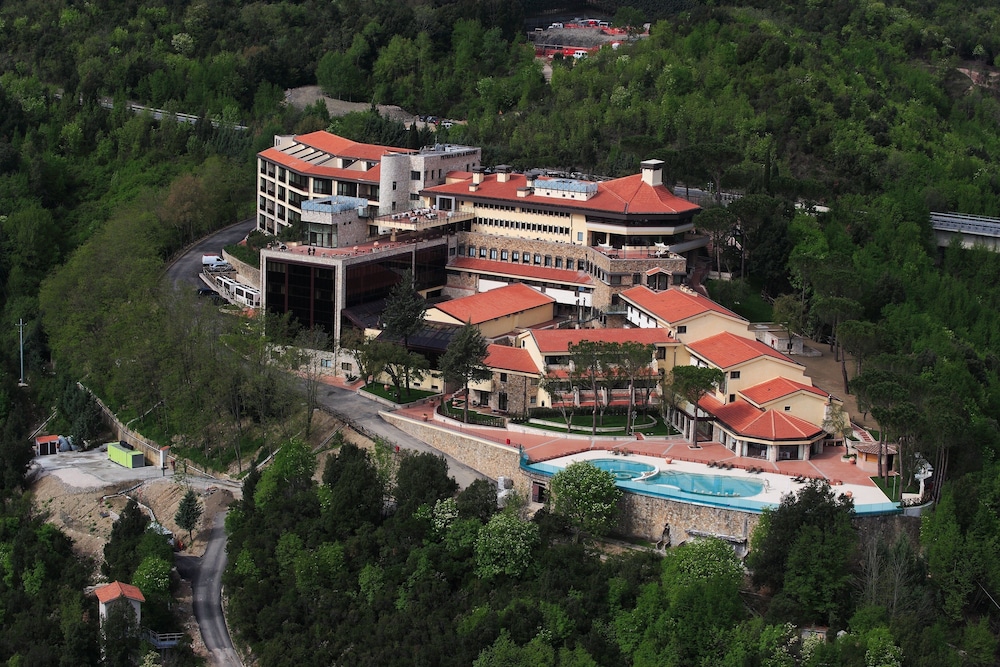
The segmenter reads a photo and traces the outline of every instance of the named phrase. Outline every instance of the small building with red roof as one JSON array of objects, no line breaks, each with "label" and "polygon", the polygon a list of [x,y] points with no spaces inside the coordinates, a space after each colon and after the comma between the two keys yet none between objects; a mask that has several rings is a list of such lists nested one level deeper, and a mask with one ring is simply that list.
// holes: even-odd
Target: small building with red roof
[{"label": "small building with red roof", "polygon": [[53,455],[58,453],[60,436],[58,435],[45,435],[35,437],[35,456]]},{"label": "small building with red roof", "polygon": [[712,439],[718,441],[739,456],[757,458],[774,462],[785,460],[808,460],[813,452],[819,449],[827,435],[822,427],[783,411],[759,408],[741,398],[725,404],[710,395],[699,401],[699,407],[714,418]]},{"label": "small building with red roof", "polygon": [[620,297],[627,307],[626,320],[634,326],[643,328],[658,327],[669,330],[672,336],[683,341],[693,341],[724,332],[747,338],[754,337],[748,330],[749,323],[746,319],[709,298],[683,286],[660,291],[655,291],[644,286],[636,286],[621,293]]},{"label": "small building with red roof", "polygon": [[772,409],[796,416],[814,424],[822,424],[829,416],[831,406],[836,405],[842,409],[843,401],[809,383],[795,381],[785,377],[776,377],[762,383],[739,390],[740,397],[755,407],[762,409]]},{"label": "small building with red roof", "polygon": [[469,386],[480,405],[488,407],[499,413],[515,415],[526,415],[530,409],[536,407],[539,381],[541,373],[528,351],[522,348],[503,345],[491,344],[488,348],[488,353],[484,363],[493,372],[490,380]]},{"label": "small building with red roof", "polygon": [[783,377],[802,383],[806,383],[805,367],[753,338],[745,338],[728,332],[724,332],[686,344],[692,364],[717,368],[724,372],[724,380],[717,389],[718,398],[723,404],[736,401],[736,396],[742,389],[752,387],[777,377]]},{"label": "small building with red roof", "polygon": [[108,610],[113,606],[119,604],[128,604],[134,613],[137,626],[141,621],[141,604],[146,601],[139,587],[116,581],[109,584],[97,587],[94,591],[99,603],[99,615],[102,622],[107,616]]},{"label": "small building with red roof", "polygon": [[432,322],[459,325],[470,323],[477,327],[485,338],[492,339],[512,332],[516,329],[531,327],[554,320],[554,299],[524,284],[516,283],[504,287],[457,299],[441,302],[427,309],[425,319]]}]

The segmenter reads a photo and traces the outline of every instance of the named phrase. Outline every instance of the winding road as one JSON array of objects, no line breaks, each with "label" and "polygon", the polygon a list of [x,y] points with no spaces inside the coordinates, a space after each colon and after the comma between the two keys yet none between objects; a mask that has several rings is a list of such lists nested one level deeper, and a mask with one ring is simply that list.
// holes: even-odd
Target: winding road
[{"label": "winding road", "polygon": [[[236,652],[226,624],[222,604],[222,576],[227,560],[224,525],[225,513],[219,513],[210,530],[204,555],[200,557],[184,555],[177,558],[178,573],[192,584],[193,611],[212,665],[219,667],[243,667]],[[441,454],[438,450],[385,422],[379,415],[381,405],[340,388],[328,387],[318,395],[318,402],[328,411],[349,424],[356,425],[404,449]],[[176,290],[191,289],[203,286],[199,276],[202,270],[201,256],[207,253],[219,253],[224,246],[238,242],[255,227],[252,219],[234,224],[193,244],[166,268],[166,278]],[[452,458],[445,455],[451,473],[462,488],[485,476]]]},{"label": "winding road", "polygon": [[242,667],[242,663],[234,648],[224,616],[221,600],[223,572],[226,566],[226,540],[224,527],[225,513],[218,513],[210,530],[204,555],[200,557],[184,555],[175,559],[180,576],[192,582],[193,611],[212,664],[221,667]]}]

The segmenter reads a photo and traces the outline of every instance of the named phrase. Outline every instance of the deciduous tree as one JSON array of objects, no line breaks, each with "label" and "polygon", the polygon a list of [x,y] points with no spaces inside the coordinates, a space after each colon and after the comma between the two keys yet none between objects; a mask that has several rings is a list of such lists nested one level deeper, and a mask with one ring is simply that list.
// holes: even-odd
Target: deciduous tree
[{"label": "deciduous tree", "polygon": [[595,535],[604,535],[612,529],[617,521],[618,505],[622,493],[616,486],[614,477],[610,472],[597,468],[592,462],[580,461],[571,464],[552,477],[553,510],[566,517],[575,530],[575,540],[579,540],[582,531]]}]

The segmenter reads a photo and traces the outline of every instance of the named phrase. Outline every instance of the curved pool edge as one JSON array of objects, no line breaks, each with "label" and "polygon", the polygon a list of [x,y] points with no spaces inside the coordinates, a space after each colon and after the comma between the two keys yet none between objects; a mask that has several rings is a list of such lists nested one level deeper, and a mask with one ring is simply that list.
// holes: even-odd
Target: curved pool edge
[{"label": "curved pool edge", "polygon": [[[702,506],[743,511],[759,514],[766,509],[779,507],[780,502],[765,501],[748,498],[721,496],[703,496],[687,493],[678,489],[673,492],[661,492],[644,484],[636,484],[634,480],[616,480],[616,486],[629,492],[650,497]],[[861,516],[871,516],[901,514],[903,510],[895,502],[854,504],[855,514]],[[524,456],[520,462],[520,468],[526,472],[552,477],[564,467],[543,462],[532,463]]]}]

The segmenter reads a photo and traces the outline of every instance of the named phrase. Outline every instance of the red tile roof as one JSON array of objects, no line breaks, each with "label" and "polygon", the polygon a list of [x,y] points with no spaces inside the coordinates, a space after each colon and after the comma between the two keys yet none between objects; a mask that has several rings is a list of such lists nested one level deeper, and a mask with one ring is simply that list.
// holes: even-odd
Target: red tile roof
[{"label": "red tile roof", "polygon": [[538,348],[541,353],[566,353],[570,344],[577,344],[583,341],[602,342],[628,342],[632,341],[644,344],[664,344],[674,342],[666,330],[659,328],[610,328],[606,329],[577,329],[537,330],[530,332]]},{"label": "red tile roof", "polygon": [[[699,206],[673,194],[666,186],[651,186],[643,182],[640,174],[598,183],[597,193],[587,200],[555,198],[533,194],[523,197],[517,195],[518,189],[528,186],[525,174],[510,174],[507,182],[500,182],[494,174],[487,175],[474,193],[470,192],[471,178],[425,189],[427,193],[461,195],[465,198],[502,200],[537,205],[553,205],[561,208],[597,211],[622,215],[675,215],[691,213],[700,210]],[[536,187],[544,187],[546,178],[537,178]]]},{"label": "red tile roof", "polygon": [[462,322],[469,322],[479,324],[547,304],[554,303],[554,299],[524,284],[516,283],[508,286],[437,304],[434,307]]},{"label": "red tile roof", "polygon": [[334,178],[340,180],[373,184],[378,184],[380,177],[380,165],[368,170],[346,169],[318,165],[286,154],[276,148],[270,148],[260,152],[259,156],[299,173],[328,178]]},{"label": "red tile roof", "polygon": [[460,257],[449,263],[449,268],[474,272],[506,276],[523,279],[577,285],[593,285],[593,281],[589,275],[581,271],[575,271],[507,262],[464,257]]},{"label": "red tile roof", "polygon": [[490,344],[488,348],[488,354],[484,363],[489,368],[505,370],[535,375],[540,372],[526,349]]},{"label": "red tile roof", "polygon": [[704,339],[687,344],[687,348],[721,369],[726,369],[746,362],[759,357],[766,356],[793,364],[798,365],[795,361],[768,346],[753,339],[742,338],[731,333],[725,332]]},{"label": "red tile roof", "polygon": [[385,153],[413,153],[417,151],[408,149],[356,142],[325,131],[318,131],[296,136],[295,141],[337,156],[379,161]]},{"label": "red tile roof", "polygon": [[761,410],[742,400],[738,400],[728,404],[723,404],[710,395],[698,402],[701,408],[714,415],[718,420],[741,436],[768,441],[795,441],[810,440],[823,433],[823,429],[802,419],[786,413],[774,410]]},{"label": "red tile roof", "polygon": [[775,378],[740,391],[744,398],[759,406],[800,391],[808,392],[827,399],[829,394],[816,387],[781,377]]},{"label": "red tile roof", "polygon": [[706,297],[680,289],[670,289],[660,292],[655,292],[644,286],[636,286],[621,293],[621,297],[631,302],[636,306],[671,324],[678,323],[695,316],[710,312],[715,312],[734,319],[746,322],[744,318]]},{"label": "red tile roof", "polygon": [[123,597],[145,603],[145,599],[140,589],[135,586],[116,581],[112,583],[95,589],[95,593],[99,601],[105,604],[109,602]]},{"label": "red tile roof", "polygon": [[55,442],[59,439],[60,435],[46,435],[44,436],[39,436],[35,438],[36,444],[42,444],[46,443]]}]

